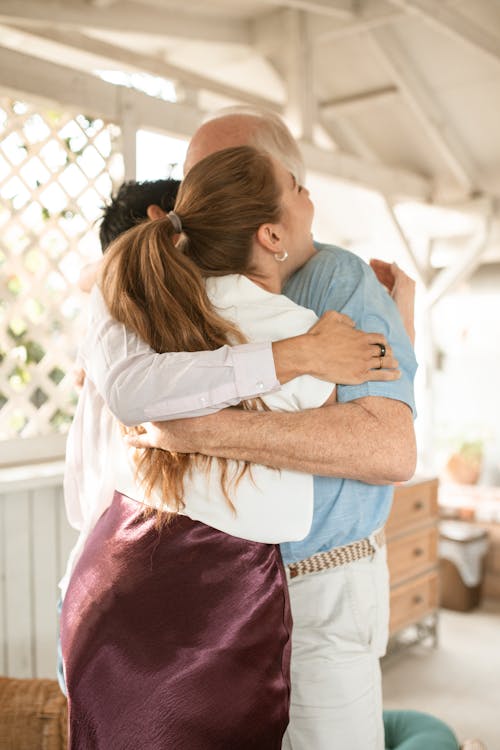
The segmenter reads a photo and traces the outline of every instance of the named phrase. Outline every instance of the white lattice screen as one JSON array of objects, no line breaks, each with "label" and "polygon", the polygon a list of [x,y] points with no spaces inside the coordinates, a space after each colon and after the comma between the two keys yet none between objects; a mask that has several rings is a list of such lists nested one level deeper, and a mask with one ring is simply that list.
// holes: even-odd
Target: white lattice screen
[{"label": "white lattice screen", "polygon": [[114,186],[123,179],[123,163],[119,152],[120,132],[116,125],[80,114],[74,115],[55,109],[36,107],[25,102],[0,97],[0,440],[18,437],[30,437],[65,431],[70,423],[76,399],[73,384],[72,367],[85,316],[78,316],[85,300],[76,287],[80,267],[91,257],[95,258],[99,245],[95,223]]}]

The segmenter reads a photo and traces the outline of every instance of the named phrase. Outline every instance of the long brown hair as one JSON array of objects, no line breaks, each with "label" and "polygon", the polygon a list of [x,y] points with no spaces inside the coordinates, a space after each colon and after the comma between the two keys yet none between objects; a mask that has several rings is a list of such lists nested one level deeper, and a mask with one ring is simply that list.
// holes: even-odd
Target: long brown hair
[{"label": "long brown hair", "polygon": [[[255,233],[264,222],[276,223],[281,216],[281,191],[275,177],[271,160],[267,155],[251,147],[242,146],[217,152],[202,160],[191,169],[181,185],[174,209],[182,224],[182,235],[176,246],[173,241],[175,230],[170,218],[143,222],[117,238],[109,248],[104,259],[101,281],[102,293],[112,316],[135,333],[159,353],[168,352],[212,350],[228,344],[244,343],[245,337],[235,325],[218,314],[209,300],[203,277],[245,273],[251,270],[251,254]],[[184,479],[192,468],[209,469],[214,459],[219,463],[222,488],[229,502],[228,482],[239,480],[249,465],[244,463],[235,477],[228,478],[228,461],[149,448],[136,453],[137,478],[142,482],[147,496],[157,487],[169,507],[177,511],[184,507]],[[241,405],[255,409],[255,401]],[[159,518],[169,518],[159,507]],[[131,433],[142,428],[124,428]]]}]

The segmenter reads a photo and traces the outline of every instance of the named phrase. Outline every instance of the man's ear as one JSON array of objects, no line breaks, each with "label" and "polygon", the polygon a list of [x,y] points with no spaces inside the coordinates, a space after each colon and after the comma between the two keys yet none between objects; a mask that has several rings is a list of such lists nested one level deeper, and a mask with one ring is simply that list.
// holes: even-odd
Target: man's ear
[{"label": "man's ear", "polygon": [[279,224],[266,223],[259,226],[257,233],[257,241],[267,250],[274,253],[280,252],[282,251],[281,242],[281,233]]},{"label": "man's ear", "polygon": [[155,220],[163,218],[166,216],[166,212],[158,205],[152,204],[147,207],[147,212],[146,210],[147,215],[150,220]]}]

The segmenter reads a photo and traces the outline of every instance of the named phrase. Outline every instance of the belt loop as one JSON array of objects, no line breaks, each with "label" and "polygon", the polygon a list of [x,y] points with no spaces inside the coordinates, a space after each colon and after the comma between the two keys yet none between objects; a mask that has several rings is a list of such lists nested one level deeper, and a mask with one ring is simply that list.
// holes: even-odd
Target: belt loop
[{"label": "belt loop", "polygon": [[374,532],[373,537],[375,542],[378,549],[382,548],[385,544],[386,543],[385,534],[385,527],[383,526]]}]

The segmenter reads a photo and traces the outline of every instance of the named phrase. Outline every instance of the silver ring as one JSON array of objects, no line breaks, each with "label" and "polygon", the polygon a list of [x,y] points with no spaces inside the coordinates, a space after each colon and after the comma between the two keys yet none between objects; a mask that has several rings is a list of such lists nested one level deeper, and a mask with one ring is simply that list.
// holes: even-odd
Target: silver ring
[{"label": "silver ring", "polygon": [[386,354],[386,349],[385,345],[381,343],[377,343],[377,345],[380,349],[380,355],[379,355],[382,359]]}]

